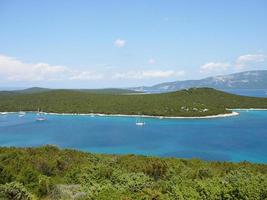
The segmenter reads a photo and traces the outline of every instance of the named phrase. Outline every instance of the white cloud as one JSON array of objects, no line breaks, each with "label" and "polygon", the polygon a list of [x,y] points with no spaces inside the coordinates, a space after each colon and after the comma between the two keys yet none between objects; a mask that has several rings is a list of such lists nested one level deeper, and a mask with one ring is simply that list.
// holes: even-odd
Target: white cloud
[{"label": "white cloud", "polygon": [[117,73],[115,73],[112,78],[115,79],[141,79],[158,78],[164,78],[173,77],[182,76],[186,73],[185,72],[181,70],[182,71],[166,70],[139,70],[135,71],[131,71],[122,73],[123,72]]},{"label": "white cloud", "polygon": [[104,78],[104,74],[97,73],[88,71],[77,71],[75,72],[74,70],[73,76],[70,77],[70,80],[97,80],[102,79]]},{"label": "white cloud", "polygon": [[122,39],[116,39],[114,42],[114,46],[119,47],[117,48],[121,48],[125,46],[127,41]]},{"label": "white cloud", "polygon": [[225,63],[215,62],[210,62],[205,64],[200,67],[200,72],[203,73],[216,73],[228,71],[229,73],[238,70],[244,70],[244,68],[251,68],[251,69],[256,65],[254,64],[265,62],[267,56],[263,54],[245,54],[247,55],[242,55],[237,58],[233,61],[228,63],[224,62]]},{"label": "white cloud", "polygon": [[201,66],[200,68],[200,72],[203,73],[217,72],[221,72],[227,70],[230,65],[229,63],[212,62],[211,62],[207,63]]},{"label": "white cloud", "polygon": [[0,55],[0,79],[7,81],[44,81],[67,80],[88,80],[101,79],[103,74],[96,73],[92,71],[82,70],[74,70],[66,66],[52,65],[45,63],[26,63],[14,58],[3,55]]},{"label": "white cloud", "polygon": [[120,68],[112,68],[104,72],[91,70],[76,70],[72,68],[65,66],[57,65],[53,65],[45,63],[27,63],[15,58],[3,55],[0,54],[0,79],[3,83],[3,81],[15,82],[21,81],[25,82],[48,81],[60,81],[95,80],[99,80],[103,79],[107,80],[122,79],[146,79],[161,78],[178,77],[182,76],[186,73],[181,70],[162,70],[158,69],[142,70],[130,70],[122,72],[119,72]]},{"label": "white cloud", "polygon": [[152,65],[156,63],[156,60],[154,58],[150,58],[148,61],[148,64]]},{"label": "white cloud", "polygon": [[242,69],[246,67],[247,65],[257,63],[264,62],[266,58],[266,56],[262,54],[246,54],[248,55],[244,55],[240,56],[236,59],[235,66],[237,69]]}]

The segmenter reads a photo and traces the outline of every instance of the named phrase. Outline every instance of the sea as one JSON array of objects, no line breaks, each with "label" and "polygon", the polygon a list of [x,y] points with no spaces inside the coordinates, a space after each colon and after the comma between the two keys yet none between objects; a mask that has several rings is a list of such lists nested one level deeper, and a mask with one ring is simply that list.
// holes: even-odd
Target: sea
[{"label": "sea", "polygon": [[229,161],[234,162],[247,161],[259,163],[267,163],[267,110],[236,110],[240,114],[236,116],[207,119],[173,119],[143,118],[145,126],[136,126],[136,117],[108,116],[84,115],[45,115],[46,121],[37,121],[37,115],[33,112],[28,112],[24,117],[20,117],[18,113],[14,113],[0,114],[0,146],[31,147],[35,147],[48,144],[55,145],[61,148],[70,148],[90,152],[109,154],[136,154],[148,156],[187,158],[196,158],[211,161]]}]

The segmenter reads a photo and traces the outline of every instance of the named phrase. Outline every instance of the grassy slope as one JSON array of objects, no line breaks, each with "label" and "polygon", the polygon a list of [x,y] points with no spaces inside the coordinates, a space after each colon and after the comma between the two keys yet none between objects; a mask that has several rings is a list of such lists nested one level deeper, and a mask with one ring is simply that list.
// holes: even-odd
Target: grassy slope
[{"label": "grassy slope", "polygon": [[[61,150],[55,147],[49,146],[35,148],[0,148],[0,197],[14,194],[14,184],[9,182],[17,182],[22,184],[19,188],[26,187],[27,190],[39,198],[54,199],[73,199],[74,196],[79,197],[74,199],[85,199],[113,200],[122,199],[126,200],[137,199],[149,200],[194,199],[267,199],[267,165],[246,163],[207,162],[193,159],[189,160],[170,158],[160,158],[129,155],[104,155],[85,153],[72,150]],[[17,189],[17,194],[18,192],[23,189]]]},{"label": "grassy slope", "polygon": [[[142,114],[151,115],[174,116],[203,116],[230,112],[224,108],[267,108],[267,99],[263,98],[245,97],[226,93],[212,89],[206,88],[200,88],[198,89],[190,89],[171,93],[157,94],[130,95],[114,94],[102,94],[90,93],[68,90],[55,90],[46,92],[30,94],[0,94],[0,111],[17,111],[21,108],[22,110],[29,111],[37,110],[38,107],[47,112],[72,113],[88,113],[92,112],[96,113],[117,114]],[[209,108],[208,112],[199,112],[205,108]],[[180,109],[184,106],[188,111]],[[194,112],[193,108],[197,108],[198,110]]]}]

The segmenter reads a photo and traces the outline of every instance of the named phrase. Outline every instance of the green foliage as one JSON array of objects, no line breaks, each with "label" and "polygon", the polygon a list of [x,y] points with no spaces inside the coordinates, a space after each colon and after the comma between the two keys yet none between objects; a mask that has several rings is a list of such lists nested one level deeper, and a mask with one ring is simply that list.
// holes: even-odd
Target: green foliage
[{"label": "green foliage", "polygon": [[7,183],[4,185],[0,185],[0,197],[1,199],[12,200],[29,200],[34,199],[33,197],[26,189],[21,183],[15,182],[9,182],[11,183]]},{"label": "green foliage", "polygon": [[237,163],[217,162],[209,162],[193,159],[189,160],[170,158],[160,158],[129,155],[104,155],[85,153],[72,150],[61,150],[53,146],[47,146],[36,148],[0,148],[0,199],[34,199],[34,194],[37,199],[51,199],[66,200],[70,199],[83,200],[87,199],[94,200],[174,200],[260,200],[267,199],[267,165],[261,164],[254,164],[246,162]]},{"label": "green foliage", "polygon": [[225,108],[267,108],[267,98],[259,98],[239,96],[207,88],[200,88],[196,89],[192,89],[179,91],[170,93],[158,94],[135,94],[129,95],[118,93],[102,93],[86,92],[71,90],[51,90],[34,93],[21,93],[17,92],[11,93],[0,93],[0,111],[17,111],[21,110],[28,111],[35,111],[39,108],[46,112],[67,113],[90,113],[121,114],[127,114],[131,115],[135,114],[139,114],[163,116],[204,116],[231,112]]}]

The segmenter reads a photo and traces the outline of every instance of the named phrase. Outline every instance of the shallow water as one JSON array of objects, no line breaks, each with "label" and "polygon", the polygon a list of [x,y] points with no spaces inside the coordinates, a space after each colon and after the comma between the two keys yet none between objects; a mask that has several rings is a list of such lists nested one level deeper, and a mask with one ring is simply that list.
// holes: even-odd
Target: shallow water
[{"label": "shallow water", "polygon": [[0,146],[16,146],[20,147],[29,146],[37,146],[47,144],[53,144],[62,147],[73,148],[85,151],[104,153],[115,153],[126,154],[130,153],[148,155],[188,158],[194,157],[209,160],[232,161],[241,161],[245,160],[253,162],[267,163],[267,111],[238,111],[241,115],[231,117],[208,119],[164,119],[148,118],[144,119],[146,123],[145,127],[139,127],[135,125],[135,118],[129,117],[97,116],[93,117],[87,116],[67,115],[46,115],[47,120],[42,122],[36,122],[36,113],[29,113],[24,117],[18,117],[17,113],[0,116]]}]

